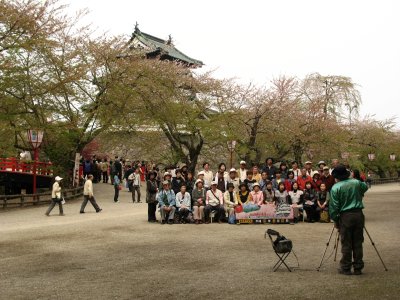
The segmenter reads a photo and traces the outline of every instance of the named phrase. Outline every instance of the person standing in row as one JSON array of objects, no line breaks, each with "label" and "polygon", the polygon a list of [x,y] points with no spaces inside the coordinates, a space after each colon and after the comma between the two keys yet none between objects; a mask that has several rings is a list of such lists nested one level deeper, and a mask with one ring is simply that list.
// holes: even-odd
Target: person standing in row
[{"label": "person standing in row", "polygon": [[50,213],[57,203],[59,206],[59,214],[60,216],[64,216],[62,202],[61,192],[61,188],[60,183],[62,179],[61,177],[57,176],[55,179],[55,181],[52,187],[52,195],[51,193],[52,200],[50,205],[45,214],[47,216],[49,216]]},{"label": "person standing in row", "polygon": [[103,183],[108,183],[108,176],[109,164],[106,159],[103,159],[103,162],[101,164],[101,168],[103,180]]},{"label": "person standing in row", "polygon": [[80,213],[83,214],[88,201],[92,204],[97,213],[101,212],[102,210],[98,205],[94,197],[93,189],[93,185],[92,181],[93,179],[93,175],[90,174],[84,185],[84,191],[83,196],[84,194],[84,199],[81,206]]},{"label": "person standing in row", "polygon": [[211,170],[209,170],[209,163],[205,162],[203,165],[204,181],[204,186],[207,190],[211,188],[211,184],[213,180],[213,174]]},{"label": "person standing in row", "polygon": [[158,190],[158,185],[156,179],[157,173],[153,171],[152,170],[149,174],[149,179],[147,180],[146,189],[147,192],[146,197],[146,201],[148,204],[148,222],[152,223],[157,222],[156,216],[157,200],[156,198]]},{"label": "person standing in row", "polygon": [[238,176],[241,184],[242,183],[244,182],[244,181],[247,177],[247,175],[246,162],[242,160],[241,162],[240,160],[240,168],[238,172]]},{"label": "person standing in row", "polygon": [[365,193],[368,189],[367,185],[363,182],[350,178],[350,172],[342,164],[333,169],[332,174],[337,182],[332,188],[330,194],[329,212],[331,219],[335,222],[335,226],[339,231],[342,247],[342,258],[340,262],[339,274],[351,275],[351,268],[354,267],[354,275],[361,275],[364,267],[363,256],[363,243],[364,239],[363,234],[365,218],[362,210],[364,206],[362,201]]}]

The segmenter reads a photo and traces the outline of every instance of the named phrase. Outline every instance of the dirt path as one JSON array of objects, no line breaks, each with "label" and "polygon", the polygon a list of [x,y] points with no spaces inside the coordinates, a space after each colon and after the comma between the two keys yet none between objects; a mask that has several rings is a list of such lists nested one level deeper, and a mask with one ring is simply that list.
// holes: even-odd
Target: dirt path
[{"label": "dirt path", "polygon": [[[95,193],[103,212],[96,214],[89,203],[86,214],[79,215],[80,200],[69,203],[65,206],[66,217],[59,217],[55,208],[51,217],[44,217],[46,206],[0,212],[0,299],[154,299],[158,298],[175,299],[185,298],[196,299],[335,299],[345,297],[349,299],[397,299],[399,290],[400,274],[399,250],[400,244],[399,200],[400,186],[395,184],[374,187],[365,197],[367,227],[389,269],[385,272],[367,236],[364,245],[366,266],[364,275],[344,277],[336,273],[337,265],[331,257],[319,272],[315,272],[333,224],[261,225],[168,225],[150,224],[146,222],[147,207],[145,203],[137,204],[129,203],[130,193],[121,192],[120,203],[112,203],[112,185],[96,184]],[[267,228],[276,229],[292,240],[301,267],[292,273],[282,270],[272,274],[271,269],[276,259],[269,242],[262,237]],[[294,267],[297,261],[291,256],[288,263]],[[328,256],[333,252],[331,246],[328,250]]]}]

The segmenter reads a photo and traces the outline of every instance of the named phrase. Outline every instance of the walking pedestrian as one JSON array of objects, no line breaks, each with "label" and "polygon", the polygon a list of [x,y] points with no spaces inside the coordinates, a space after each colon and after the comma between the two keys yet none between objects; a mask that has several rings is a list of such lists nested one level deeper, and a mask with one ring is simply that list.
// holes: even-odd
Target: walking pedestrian
[{"label": "walking pedestrian", "polygon": [[55,181],[52,187],[52,193],[51,195],[52,199],[51,203],[46,212],[46,216],[49,216],[50,213],[57,203],[59,206],[59,214],[60,216],[64,216],[62,202],[63,200],[61,196],[61,188],[60,183],[62,179],[61,177],[57,176],[55,179]]},{"label": "walking pedestrian", "polygon": [[117,174],[115,175],[114,176],[114,181],[113,179],[114,185],[114,202],[117,203],[119,202],[118,197],[119,199],[119,192],[121,188],[121,182]]},{"label": "walking pedestrian", "polygon": [[92,204],[97,213],[101,212],[102,210],[98,205],[94,197],[93,188],[93,184],[92,179],[93,181],[93,176],[94,175],[90,174],[84,185],[84,199],[81,206],[80,213],[83,214],[88,201]]},{"label": "walking pedestrian", "polygon": [[351,173],[342,164],[333,169],[332,174],[335,178],[337,182],[332,188],[330,195],[329,211],[331,219],[335,222],[335,226],[339,231],[342,247],[342,258],[340,262],[339,274],[351,275],[351,268],[354,267],[354,275],[361,275],[364,267],[363,256],[363,234],[365,218],[362,210],[364,207],[362,200],[365,193],[368,189],[367,185],[363,182],[356,179],[349,178]]}]

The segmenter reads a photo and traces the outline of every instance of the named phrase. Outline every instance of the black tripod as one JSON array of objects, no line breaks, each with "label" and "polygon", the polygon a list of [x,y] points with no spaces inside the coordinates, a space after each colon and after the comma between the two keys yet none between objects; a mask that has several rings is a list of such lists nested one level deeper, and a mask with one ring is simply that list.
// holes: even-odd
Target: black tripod
[{"label": "black tripod", "polygon": [[[383,260],[370,235],[365,226],[364,225],[364,229],[367,234],[368,238],[370,239],[371,243],[375,250],[383,266],[385,271],[389,271],[388,270]],[[324,259],[331,240],[335,227],[334,225],[330,234],[328,241],[327,241],[325,250],[322,257],[319,265],[317,269],[317,271],[320,271],[320,269],[323,264]],[[338,230],[337,233],[334,248],[335,253],[334,260],[336,262],[338,246],[339,242],[340,235]]]}]

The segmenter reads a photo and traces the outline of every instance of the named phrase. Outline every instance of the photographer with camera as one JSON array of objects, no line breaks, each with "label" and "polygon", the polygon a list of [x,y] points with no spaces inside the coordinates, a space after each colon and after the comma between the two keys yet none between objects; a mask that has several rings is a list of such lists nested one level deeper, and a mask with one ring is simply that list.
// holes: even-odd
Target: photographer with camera
[{"label": "photographer with camera", "polygon": [[[336,184],[332,188],[330,195],[329,213],[335,223],[335,227],[339,230],[342,247],[342,258],[340,262],[339,274],[352,275],[351,270],[352,264],[354,269],[354,275],[361,275],[364,266],[363,257],[363,248],[362,244],[364,240],[363,234],[365,218],[362,210],[364,206],[362,202],[363,197],[368,188],[365,183],[350,177],[350,172],[342,164],[333,169],[332,174],[336,180]],[[354,257],[354,262],[351,261]]]}]

